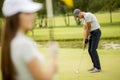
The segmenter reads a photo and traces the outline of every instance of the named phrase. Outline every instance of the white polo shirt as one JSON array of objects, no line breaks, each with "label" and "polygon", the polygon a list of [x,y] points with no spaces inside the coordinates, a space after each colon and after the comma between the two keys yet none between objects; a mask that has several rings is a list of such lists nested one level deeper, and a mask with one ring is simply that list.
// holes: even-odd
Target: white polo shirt
[{"label": "white polo shirt", "polygon": [[44,57],[38,50],[35,42],[31,39],[27,37],[23,34],[19,32],[14,38],[11,43],[11,57],[14,65],[17,72],[17,75],[15,76],[16,80],[34,80],[27,66],[27,65],[32,59],[37,58],[38,58],[39,61],[42,66],[44,62]]},{"label": "white polo shirt", "polygon": [[91,22],[91,27],[90,31],[93,31],[100,28],[100,24],[99,24],[97,19],[95,15],[89,12],[85,12],[87,13],[84,13],[84,17],[82,21],[83,25],[85,26],[87,22]]}]

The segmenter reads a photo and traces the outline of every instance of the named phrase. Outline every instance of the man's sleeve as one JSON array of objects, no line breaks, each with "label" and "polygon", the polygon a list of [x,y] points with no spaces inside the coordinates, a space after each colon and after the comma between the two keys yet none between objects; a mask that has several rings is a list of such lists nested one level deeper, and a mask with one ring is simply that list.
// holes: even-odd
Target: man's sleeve
[{"label": "man's sleeve", "polygon": [[89,14],[87,14],[85,18],[86,24],[88,22],[92,22],[92,16]]}]

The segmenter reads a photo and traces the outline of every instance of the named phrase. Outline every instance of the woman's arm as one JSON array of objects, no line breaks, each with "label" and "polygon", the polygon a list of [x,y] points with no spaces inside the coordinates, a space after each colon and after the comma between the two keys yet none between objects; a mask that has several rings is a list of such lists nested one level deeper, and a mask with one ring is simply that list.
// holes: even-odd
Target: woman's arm
[{"label": "woman's arm", "polygon": [[54,63],[56,63],[54,59],[50,59],[50,62],[47,68],[46,72],[44,72],[43,68],[40,63],[38,59],[36,58],[32,59],[27,65],[28,65],[28,68],[33,76],[35,80],[51,80],[53,77],[56,71],[56,64]]}]

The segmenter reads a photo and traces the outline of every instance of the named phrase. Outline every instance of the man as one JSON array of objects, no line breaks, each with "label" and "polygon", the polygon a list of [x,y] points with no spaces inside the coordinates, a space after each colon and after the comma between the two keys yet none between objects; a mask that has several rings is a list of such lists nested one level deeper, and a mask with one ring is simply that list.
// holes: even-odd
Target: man
[{"label": "man", "polygon": [[[101,34],[100,26],[97,20],[97,19],[94,14],[87,12],[83,12],[79,9],[75,9],[73,13],[75,18],[82,19],[83,19],[84,27],[84,42],[83,43],[84,49],[89,41],[89,46],[88,51],[91,58],[93,64],[93,68],[92,68],[87,71],[90,71],[92,73],[100,72],[101,70],[100,62],[99,57],[97,51],[97,49],[99,42]],[[89,36],[89,40],[88,38]]]}]

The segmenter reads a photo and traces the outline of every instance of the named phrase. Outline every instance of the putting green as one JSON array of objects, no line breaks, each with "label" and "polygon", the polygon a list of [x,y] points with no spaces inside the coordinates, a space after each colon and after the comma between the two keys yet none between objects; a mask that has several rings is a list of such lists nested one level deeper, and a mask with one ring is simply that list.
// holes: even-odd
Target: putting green
[{"label": "putting green", "polygon": [[[63,48],[61,49],[60,50],[59,57],[58,57],[59,73],[59,80],[120,80],[120,69],[119,71],[120,65],[120,50],[98,50],[101,62],[102,70],[102,72],[98,73],[90,73],[86,70],[92,67],[92,64],[89,56],[86,49],[85,54],[80,67],[80,74],[75,74],[75,71],[78,65],[80,58],[80,57],[82,54],[82,49],[75,49],[67,48]],[[45,48],[41,48],[43,49],[39,49],[44,53],[45,53],[46,56],[47,50]]]},{"label": "putting green", "polygon": [[[59,51],[58,61],[59,69],[59,80],[120,80],[120,72],[119,67],[120,69],[120,50],[100,50],[100,49],[98,50],[101,61],[102,67],[102,72],[98,73],[90,73],[86,70],[92,67],[92,65],[91,61],[87,52],[87,51],[86,49],[85,54],[80,67],[80,74],[75,74],[75,71],[78,65],[80,58],[80,57],[82,54],[82,49],[78,49],[66,48],[61,48]],[[49,51],[45,48],[40,48],[40,51],[44,54],[47,59],[46,61],[48,61],[48,55],[47,51]],[[1,78],[0,80],[2,80]]]}]

